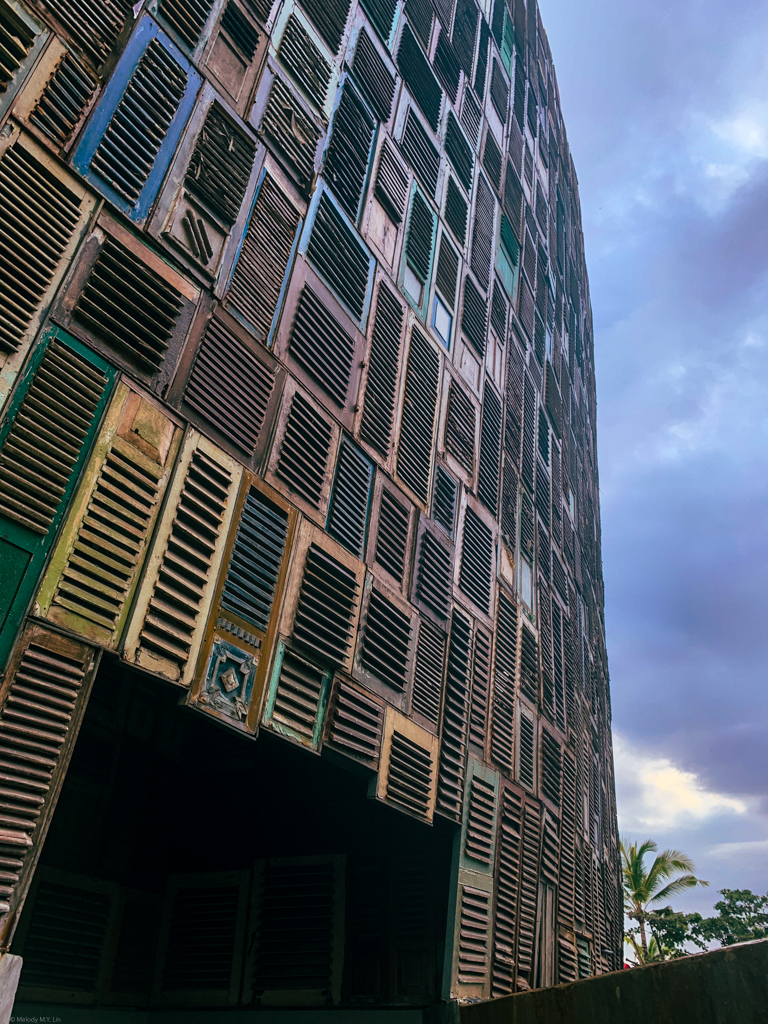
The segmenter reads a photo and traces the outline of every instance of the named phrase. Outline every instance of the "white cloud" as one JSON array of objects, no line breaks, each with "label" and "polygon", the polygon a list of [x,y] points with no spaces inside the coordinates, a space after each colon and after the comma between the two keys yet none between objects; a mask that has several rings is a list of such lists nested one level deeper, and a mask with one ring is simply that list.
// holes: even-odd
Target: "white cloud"
[{"label": "white cloud", "polygon": [[618,735],[614,734],[614,748],[618,811],[620,829],[632,832],[654,829],[666,829],[695,826],[707,819],[723,815],[742,815],[748,812],[748,804],[744,800],[707,790],[695,773],[684,771],[668,758],[648,755]]},{"label": "white cloud", "polygon": [[745,857],[753,854],[758,855],[768,855],[768,839],[726,843],[718,844],[708,851],[711,856],[721,859],[726,859],[737,858],[741,861]]}]

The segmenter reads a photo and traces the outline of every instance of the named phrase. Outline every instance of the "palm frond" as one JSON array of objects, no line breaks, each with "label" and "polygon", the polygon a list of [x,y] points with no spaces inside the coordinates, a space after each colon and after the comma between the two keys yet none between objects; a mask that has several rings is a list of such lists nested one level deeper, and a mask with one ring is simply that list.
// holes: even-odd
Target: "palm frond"
[{"label": "palm frond", "polygon": [[688,874],[674,880],[654,895],[648,902],[654,904],[661,902],[673,896],[699,885],[706,887],[710,884],[707,881],[701,880],[690,874]]}]

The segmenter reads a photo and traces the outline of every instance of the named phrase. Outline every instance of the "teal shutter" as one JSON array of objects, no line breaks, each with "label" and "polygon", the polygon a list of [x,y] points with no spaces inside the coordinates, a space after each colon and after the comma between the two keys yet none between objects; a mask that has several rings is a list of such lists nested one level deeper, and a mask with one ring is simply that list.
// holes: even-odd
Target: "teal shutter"
[{"label": "teal shutter", "polygon": [[92,444],[118,371],[59,328],[50,328],[31,360],[0,425],[0,580],[0,667],[4,664],[30,600],[44,568],[45,562]]}]

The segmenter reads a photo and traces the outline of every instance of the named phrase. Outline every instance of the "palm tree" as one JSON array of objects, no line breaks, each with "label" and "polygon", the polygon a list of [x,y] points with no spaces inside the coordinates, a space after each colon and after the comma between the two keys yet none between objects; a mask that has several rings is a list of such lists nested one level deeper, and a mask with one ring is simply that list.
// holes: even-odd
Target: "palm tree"
[{"label": "palm tree", "polygon": [[[621,840],[620,845],[625,913],[629,918],[638,921],[641,943],[641,962],[648,962],[650,958],[645,924],[649,909],[688,889],[700,886],[708,886],[708,882],[696,878],[693,873],[694,865],[690,858],[676,850],[666,850],[657,856],[647,872],[644,863],[645,855],[658,850],[657,844],[649,839],[640,845]],[[684,872],[677,877],[673,877],[679,872]]]}]

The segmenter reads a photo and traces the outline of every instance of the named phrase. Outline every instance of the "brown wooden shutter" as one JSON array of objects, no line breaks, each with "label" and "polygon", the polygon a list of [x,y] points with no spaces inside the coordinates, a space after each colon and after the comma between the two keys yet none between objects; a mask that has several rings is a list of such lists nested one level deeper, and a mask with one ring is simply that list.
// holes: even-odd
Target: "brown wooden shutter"
[{"label": "brown wooden shutter", "polygon": [[537,805],[526,802],[522,835],[521,877],[519,912],[519,927],[517,951],[517,989],[525,990],[533,987],[534,950],[539,884],[539,864],[541,840],[541,812]]},{"label": "brown wooden shutter", "polygon": [[395,91],[395,79],[380,56],[368,32],[363,28],[360,33],[352,65],[352,73],[368,99],[379,121],[386,123],[390,118]]},{"label": "brown wooden shutter", "polygon": [[83,643],[50,631],[40,624],[29,624],[24,631],[11,658],[0,692],[0,744],[3,750],[3,791],[0,797],[0,864],[3,868],[0,886],[1,942],[6,947],[24,900],[56,804],[67,766],[82,720],[98,662],[98,651]]},{"label": "brown wooden shutter", "polygon": [[359,215],[375,136],[376,119],[349,80],[342,88],[341,97],[335,112],[323,170],[324,176],[345,213],[356,223]]},{"label": "brown wooden shutter", "polygon": [[431,822],[434,815],[437,778],[437,738],[389,706],[386,711],[384,743],[376,789],[376,796],[409,815]]},{"label": "brown wooden shutter", "polygon": [[440,359],[420,329],[413,326],[407,364],[396,472],[424,504],[428,501],[438,398]]},{"label": "brown wooden shutter", "polygon": [[331,80],[332,70],[321,50],[316,46],[306,29],[295,13],[291,13],[285,26],[277,52],[278,58],[304,90],[309,99],[320,109],[324,107]]},{"label": "brown wooden shutter", "polygon": [[396,58],[399,70],[408,88],[433,131],[437,131],[442,105],[442,91],[416,38],[410,27],[406,21],[401,37]]},{"label": "brown wooden shutter", "polygon": [[498,868],[494,914],[493,956],[491,993],[493,997],[510,994],[514,991],[516,967],[515,954],[518,919],[522,815],[522,797],[512,788],[504,787],[500,799],[498,838]]},{"label": "brown wooden shutter", "polygon": [[491,758],[510,778],[514,771],[515,684],[518,643],[518,612],[516,602],[502,589],[499,596],[495,634],[495,652],[493,698],[491,713]]},{"label": "brown wooden shutter", "polygon": [[315,174],[315,161],[321,132],[305,111],[293,93],[280,77],[274,76],[261,124],[261,133],[293,179],[303,195],[309,194]]},{"label": "brown wooden shutter", "polygon": [[378,767],[383,737],[384,715],[384,706],[348,682],[343,677],[338,676],[334,687],[324,745],[359,761],[376,771]]},{"label": "brown wooden shutter", "polygon": [[492,639],[490,634],[478,626],[475,631],[473,655],[472,685],[469,726],[469,741],[484,757],[488,724],[488,706],[490,690],[491,647]]},{"label": "brown wooden shutter", "polygon": [[444,430],[444,442],[446,450],[452,454],[469,475],[470,479],[474,477],[475,459],[475,441],[477,414],[475,406],[456,379],[451,378],[450,382]]},{"label": "brown wooden shutter", "polygon": [[465,515],[459,575],[459,586],[463,593],[474,602],[485,615],[490,615],[495,565],[495,544],[492,531],[472,508],[467,507]]},{"label": "brown wooden shutter", "polygon": [[418,179],[430,196],[434,197],[438,181],[440,158],[440,153],[419,120],[414,114],[412,109],[409,109],[400,145],[401,152],[413,169]]},{"label": "brown wooden shutter", "polygon": [[63,148],[73,136],[91,101],[97,87],[97,81],[93,73],[70,52],[64,51],[55,65],[34,107],[28,115],[28,120],[59,148]]},{"label": "brown wooden shutter", "polygon": [[441,709],[447,637],[445,633],[423,618],[420,625],[417,652],[415,662],[411,709],[436,728],[438,724]]},{"label": "brown wooden shutter", "polygon": [[437,812],[455,821],[461,820],[463,804],[467,754],[471,687],[472,623],[465,614],[454,608],[451,626],[448,654],[448,664],[442,720],[437,805]]}]

